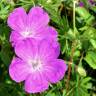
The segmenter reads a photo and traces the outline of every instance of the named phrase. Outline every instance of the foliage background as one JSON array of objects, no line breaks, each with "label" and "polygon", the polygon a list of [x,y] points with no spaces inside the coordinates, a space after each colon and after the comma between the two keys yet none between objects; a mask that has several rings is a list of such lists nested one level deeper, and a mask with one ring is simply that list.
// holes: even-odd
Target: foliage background
[{"label": "foliage background", "polygon": [[[0,0],[0,96],[96,96],[96,46],[96,0],[93,0],[94,4],[93,5],[88,2],[88,0],[80,0],[82,1],[76,0]],[[10,12],[15,8],[20,6],[24,7],[26,9],[27,13],[29,9],[34,6],[41,6],[47,11],[50,16],[51,20],[49,24],[57,29],[58,33],[58,39],[60,43],[61,47],[61,53],[59,58],[61,58],[65,60],[69,67],[69,68],[63,80],[54,85],[50,85],[49,90],[45,91],[44,93],[36,94],[28,94],[24,92],[23,83],[17,84],[13,81],[10,78],[8,72],[8,67],[14,54],[13,49],[10,44],[9,42],[9,38],[10,32],[11,31],[7,25],[7,18]],[[83,2],[83,6],[81,8],[79,5],[80,2]]]}]

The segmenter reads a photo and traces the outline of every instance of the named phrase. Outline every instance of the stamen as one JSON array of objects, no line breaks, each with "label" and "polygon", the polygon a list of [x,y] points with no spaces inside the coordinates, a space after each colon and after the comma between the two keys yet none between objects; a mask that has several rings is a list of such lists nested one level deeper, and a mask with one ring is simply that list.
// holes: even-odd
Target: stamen
[{"label": "stamen", "polygon": [[30,29],[28,28],[25,29],[27,30],[22,31],[21,34],[23,37],[29,37],[31,34],[32,33]]},{"label": "stamen", "polygon": [[32,67],[32,71],[40,70],[42,66],[42,64],[41,60],[37,59],[29,61],[30,66]]}]

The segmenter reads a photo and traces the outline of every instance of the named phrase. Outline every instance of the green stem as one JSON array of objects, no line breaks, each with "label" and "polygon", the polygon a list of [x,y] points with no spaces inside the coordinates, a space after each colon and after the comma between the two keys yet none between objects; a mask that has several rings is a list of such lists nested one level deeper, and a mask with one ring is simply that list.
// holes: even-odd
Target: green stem
[{"label": "green stem", "polygon": [[71,90],[65,95],[68,96],[72,93],[75,88],[75,86],[73,86]]},{"label": "green stem", "polygon": [[35,2],[36,1],[32,0],[33,5],[35,8]]},{"label": "green stem", "polygon": [[[76,73],[76,94],[74,95],[78,96],[78,92],[79,84],[80,77],[78,73]],[[81,56],[78,67],[82,65],[82,63],[81,63],[83,58],[83,54],[82,52]]]},{"label": "green stem", "polygon": [[[66,92],[68,92],[69,88],[69,84],[71,72],[71,68],[73,61],[73,56],[75,49],[76,44],[75,43],[77,42],[73,41],[72,44],[72,48],[71,52],[70,61],[68,65],[68,75],[66,85]],[[74,37],[75,35],[75,6],[76,2],[77,1],[73,0],[73,27]]]},{"label": "green stem", "polygon": [[77,1],[73,0],[73,26],[74,36],[75,34],[75,8],[76,2]]}]

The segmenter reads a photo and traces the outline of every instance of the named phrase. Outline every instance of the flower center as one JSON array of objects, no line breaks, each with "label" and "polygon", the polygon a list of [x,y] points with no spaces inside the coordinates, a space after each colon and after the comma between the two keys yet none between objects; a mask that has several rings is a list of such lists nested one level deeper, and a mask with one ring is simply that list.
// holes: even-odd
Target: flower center
[{"label": "flower center", "polygon": [[38,59],[33,60],[29,61],[30,66],[31,64],[32,71],[40,70],[42,66],[42,61]]},{"label": "flower center", "polygon": [[21,35],[24,37],[28,37],[31,33],[32,32],[26,31],[24,33],[23,31]]},{"label": "flower center", "polygon": [[37,69],[35,68],[38,67],[39,64],[38,61],[33,61],[32,64],[33,69]]},{"label": "flower center", "polygon": [[29,37],[32,33],[30,29],[28,28],[25,29],[25,30],[21,32],[21,35],[26,38],[27,37]]}]

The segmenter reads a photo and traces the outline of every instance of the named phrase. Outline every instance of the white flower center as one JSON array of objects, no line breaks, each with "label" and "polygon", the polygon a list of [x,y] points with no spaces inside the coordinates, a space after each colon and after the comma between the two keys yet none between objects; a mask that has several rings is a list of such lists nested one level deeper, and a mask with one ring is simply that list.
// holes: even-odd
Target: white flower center
[{"label": "white flower center", "polygon": [[39,59],[34,59],[36,60],[31,60],[28,62],[32,69],[32,71],[40,70],[42,67],[42,61]]},{"label": "white flower center", "polygon": [[25,30],[21,32],[21,34],[24,38],[29,37],[32,35],[32,31],[28,28],[25,29]]},{"label": "white flower center", "polygon": [[31,32],[27,31],[25,31],[20,34],[24,37],[26,37],[30,36]]}]

